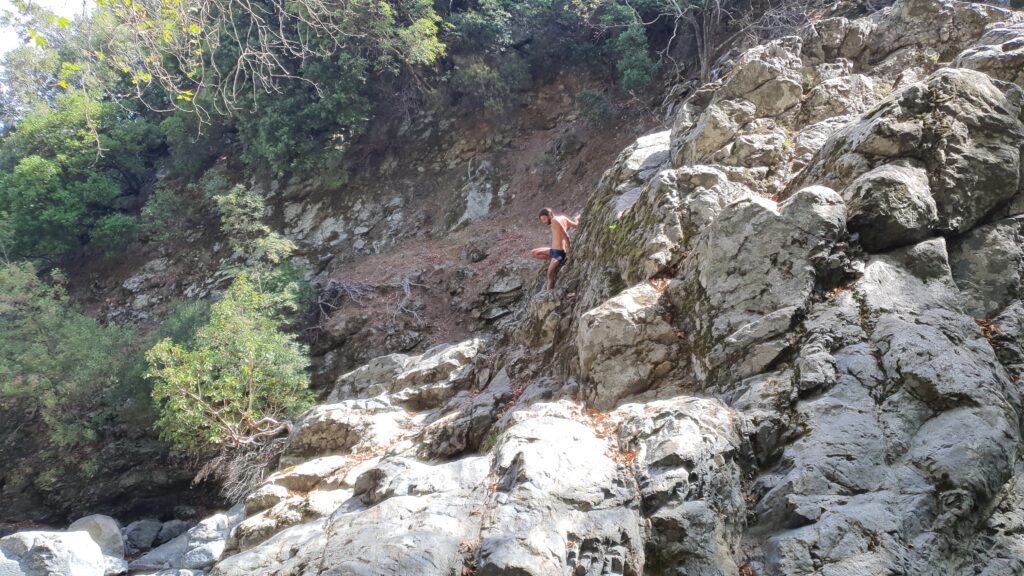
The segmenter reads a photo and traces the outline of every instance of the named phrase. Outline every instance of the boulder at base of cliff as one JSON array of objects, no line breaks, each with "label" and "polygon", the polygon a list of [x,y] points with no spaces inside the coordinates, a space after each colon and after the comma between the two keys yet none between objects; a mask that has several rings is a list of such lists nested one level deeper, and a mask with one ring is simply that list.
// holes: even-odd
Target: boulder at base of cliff
[{"label": "boulder at base of cliff", "polygon": [[129,570],[134,571],[176,569],[203,570],[212,566],[220,557],[224,551],[230,533],[244,518],[244,504],[239,504],[228,511],[205,519],[186,532],[130,563]]},{"label": "boulder at base of cliff", "polygon": [[28,531],[14,534],[0,539],[0,573],[4,576],[104,576],[105,570],[104,556],[100,548],[87,532],[58,532]]}]

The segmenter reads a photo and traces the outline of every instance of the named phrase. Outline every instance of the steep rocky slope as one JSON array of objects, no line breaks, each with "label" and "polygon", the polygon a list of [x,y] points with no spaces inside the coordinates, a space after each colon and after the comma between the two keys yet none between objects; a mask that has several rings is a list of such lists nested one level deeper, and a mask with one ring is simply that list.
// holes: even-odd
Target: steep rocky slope
[{"label": "steep rocky slope", "polygon": [[[436,346],[418,354],[384,355],[338,377],[326,401],[298,421],[279,470],[241,503],[131,563],[135,573],[237,575],[415,574],[419,575],[1024,574],[1024,465],[1020,464],[1024,246],[1021,148],[1024,144],[1024,18],[993,6],[936,0],[904,0],[864,19],[822,19],[795,36],[754,48],[736,58],[727,74],[677,103],[672,130],[639,138],[608,170],[586,205],[573,256],[556,291],[538,293],[496,336]],[[0,539],[6,557],[29,558],[28,551]]]}]

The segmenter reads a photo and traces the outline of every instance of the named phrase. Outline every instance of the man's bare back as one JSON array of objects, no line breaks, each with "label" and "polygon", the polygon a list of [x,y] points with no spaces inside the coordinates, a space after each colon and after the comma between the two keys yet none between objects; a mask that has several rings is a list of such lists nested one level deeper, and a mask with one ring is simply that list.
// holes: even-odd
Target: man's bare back
[{"label": "man's bare back", "polygon": [[550,259],[547,275],[547,289],[553,289],[557,272],[571,253],[572,248],[568,230],[576,228],[578,223],[564,215],[556,215],[551,209],[545,208],[540,211],[540,219],[542,223],[550,226],[551,232],[551,248],[536,248],[531,251],[531,256],[538,259]]}]

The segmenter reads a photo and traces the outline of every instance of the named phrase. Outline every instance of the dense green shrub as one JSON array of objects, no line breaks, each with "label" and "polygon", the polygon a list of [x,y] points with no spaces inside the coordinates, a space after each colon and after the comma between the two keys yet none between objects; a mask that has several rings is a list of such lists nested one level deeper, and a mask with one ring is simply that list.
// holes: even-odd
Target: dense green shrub
[{"label": "dense green shrub", "polygon": [[222,127],[219,123],[207,126],[202,131],[194,115],[179,111],[161,120],[159,127],[168,147],[168,153],[164,163],[168,168],[170,175],[175,177],[192,178],[204,173],[215,162],[220,146],[216,143],[217,138],[222,138]]},{"label": "dense green shrub", "polygon": [[171,303],[169,313],[157,332],[156,340],[170,339],[174,343],[181,345],[190,345],[194,340],[196,334],[200,328],[209,321],[211,304],[204,300],[191,301],[177,300]]},{"label": "dense green shrub", "polygon": [[520,57],[508,53],[492,64],[480,59],[473,60],[457,67],[451,76],[451,87],[462,97],[462,101],[477,106],[482,106],[489,111],[496,112],[506,108],[513,101],[515,94],[528,86],[530,75],[527,65]]},{"label": "dense green shrub", "polygon": [[159,185],[153,191],[142,208],[140,230],[146,237],[158,241],[167,241],[179,233],[181,225],[190,221],[194,198],[190,198],[183,192],[165,185]]},{"label": "dense green shrub", "polygon": [[288,261],[295,244],[277,234],[263,220],[265,205],[262,195],[238,185],[214,199],[221,218],[221,231],[244,263],[232,271],[235,278],[221,300],[211,306],[203,326],[204,309],[179,305],[163,327],[163,338],[146,353],[150,377],[154,383],[153,397],[160,414],[157,424],[164,438],[182,448],[199,452],[212,447],[231,450],[258,447],[288,428],[288,420],[309,405],[306,348],[283,329],[295,319],[309,288],[299,267]]},{"label": "dense green shrub", "polygon": [[[118,210],[118,201],[123,195],[136,192],[151,170],[152,158],[162,148],[162,139],[153,126],[139,119],[123,116],[114,105],[96,103],[77,92],[57,99],[55,109],[44,108],[27,114],[18,124],[16,130],[5,135],[0,142],[0,217],[6,220],[11,231],[9,258],[56,258],[90,240],[102,221]],[[116,232],[131,232],[124,219],[105,221],[99,233],[103,242],[128,241],[128,237],[118,239],[111,236]],[[93,133],[90,124],[99,131]]]},{"label": "dense green shrub", "polygon": [[38,410],[44,422],[51,441],[64,448],[95,442],[103,426],[115,420],[131,391],[141,386],[133,345],[134,336],[131,330],[102,324],[78,311],[61,285],[62,276],[54,274],[55,284],[44,283],[28,262],[0,265],[0,403],[24,402]]},{"label": "dense green shrub", "polygon": [[302,75],[318,85],[299,81],[287,84],[283,92],[258,95],[249,111],[241,112],[237,124],[244,160],[254,167],[268,167],[273,174],[303,172],[338,163],[354,137],[361,133],[367,123],[370,111],[370,103],[366,94],[366,60],[343,54],[330,61],[312,61],[303,66]]},{"label": "dense green shrub", "polygon": [[658,63],[651,58],[648,51],[648,44],[645,29],[639,24],[633,24],[615,38],[611,44],[618,57],[616,66],[621,75],[621,86],[627,90],[634,90],[645,86],[651,83],[657,74],[659,67]]},{"label": "dense green shrub", "polygon": [[115,213],[103,217],[97,220],[90,237],[90,245],[108,255],[123,249],[126,242],[134,241],[138,235],[140,230],[139,220],[135,217],[124,213]]},{"label": "dense green shrub", "polygon": [[147,238],[160,242],[165,242],[180,234],[204,226],[216,212],[216,197],[225,193],[232,187],[223,168],[214,166],[203,173],[196,182],[181,183],[172,181],[158,184],[147,199],[141,211],[140,233]]},{"label": "dense green shrub", "polygon": [[311,404],[306,371],[308,363],[305,349],[294,336],[281,331],[279,321],[274,318],[275,300],[257,287],[247,273],[240,273],[222,299],[211,307],[209,323],[198,329],[192,342],[184,345],[167,338],[157,344],[145,354],[150,365],[148,374],[154,383],[153,397],[161,413],[156,423],[164,438],[182,449],[198,451],[213,447],[240,448],[264,442],[286,430],[284,423]]}]

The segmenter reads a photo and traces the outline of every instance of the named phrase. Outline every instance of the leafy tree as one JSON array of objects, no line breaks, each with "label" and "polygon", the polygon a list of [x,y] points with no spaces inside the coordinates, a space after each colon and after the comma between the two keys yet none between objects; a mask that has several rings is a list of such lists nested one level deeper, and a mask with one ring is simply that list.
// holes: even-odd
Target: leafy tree
[{"label": "leafy tree", "polygon": [[223,125],[215,124],[205,131],[201,131],[195,116],[177,111],[162,120],[159,126],[167,144],[168,150],[167,158],[164,162],[173,176],[191,178],[204,173],[214,162],[221,147],[217,141],[223,138]]},{"label": "leafy tree", "polygon": [[[162,140],[153,126],[140,119],[123,116],[115,106],[91,101],[82,93],[72,93],[57,99],[55,109],[43,108],[25,115],[13,130],[0,141],[0,219],[6,220],[11,231],[9,254],[10,258],[36,258],[53,259],[88,241],[102,222],[99,232],[102,242],[117,242],[112,233],[131,231],[125,218],[106,219],[118,211],[117,202],[120,197],[139,189],[151,169],[152,158],[160,151]],[[98,128],[95,134],[89,129],[90,124]]]},{"label": "leafy tree", "polygon": [[633,24],[617,36],[612,43],[613,48],[618,55],[618,61],[616,65],[621,75],[621,83],[623,88],[627,90],[634,90],[650,84],[658,72],[659,65],[649,56],[646,33],[643,27],[638,24]]},{"label": "leafy tree", "polygon": [[233,449],[261,444],[289,428],[288,420],[310,405],[306,369],[308,362],[305,349],[294,336],[281,331],[274,317],[275,300],[259,290],[247,273],[240,273],[221,300],[211,307],[209,323],[198,330],[191,345],[178,345],[168,338],[157,343],[146,355],[150,368],[148,374],[154,381],[153,397],[161,413],[156,424],[164,438],[180,448],[197,451],[213,447]]},{"label": "leafy tree", "polygon": [[511,103],[515,94],[528,85],[530,75],[525,63],[519,58],[513,55],[498,59],[497,64],[489,64],[482,60],[474,60],[457,68],[453,74],[451,82],[453,88],[470,102],[479,105],[492,112],[500,111]]},{"label": "leafy tree", "polygon": [[160,414],[157,424],[164,438],[182,448],[197,451],[215,447],[224,450],[257,448],[290,427],[289,419],[309,405],[307,350],[283,328],[296,316],[305,285],[298,268],[287,261],[295,245],[275,232],[262,221],[265,210],[263,197],[239,185],[214,198],[220,214],[222,231],[245,265],[233,270],[234,280],[222,299],[210,307],[208,322],[194,331],[194,336],[174,338],[174,333],[182,333],[181,326],[195,325],[203,311],[179,309],[174,320],[164,327],[171,332],[146,353],[150,378],[154,381],[153,397]]},{"label": "leafy tree", "polygon": [[97,220],[95,225],[90,234],[90,244],[109,255],[123,248],[125,242],[130,242],[136,238],[140,230],[140,224],[136,217],[122,213],[115,213],[103,217]]},{"label": "leafy tree", "polygon": [[304,80],[285,83],[283,92],[257,95],[250,110],[239,110],[237,126],[244,158],[250,165],[268,167],[272,173],[300,173],[339,162],[351,141],[365,128],[370,115],[370,102],[366,90],[367,60],[346,54],[341,54],[330,60],[310,60],[301,69]]},{"label": "leafy tree", "polygon": [[244,266],[238,269],[248,275],[266,299],[268,314],[285,324],[293,321],[313,289],[304,278],[300,267],[289,260],[296,248],[294,243],[271,229],[262,219],[265,212],[265,204],[262,195],[236,184],[230,191],[215,198],[221,220],[221,229],[233,250],[243,258]]},{"label": "leafy tree", "polygon": [[115,420],[126,397],[126,390],[140,384],[133,355],[133,331],[115,326],[105,326],[77,311],[61,284],[62,276],[54,274],[55,284],[44,283],[29,263],[13,263],[0,266],[0,403],[26,402],[41,415],[51,440],[58,446],[71,447],[96,441],[103,426]]},{"label": "leafy tree", "polygon": [[171,303],[170,312],[158,330],[156,340],[170,339],[174,343],[187,346],[192,344],[199,329],[209,321],[211,304],[203,300],[193,301],[178,300]]}]

